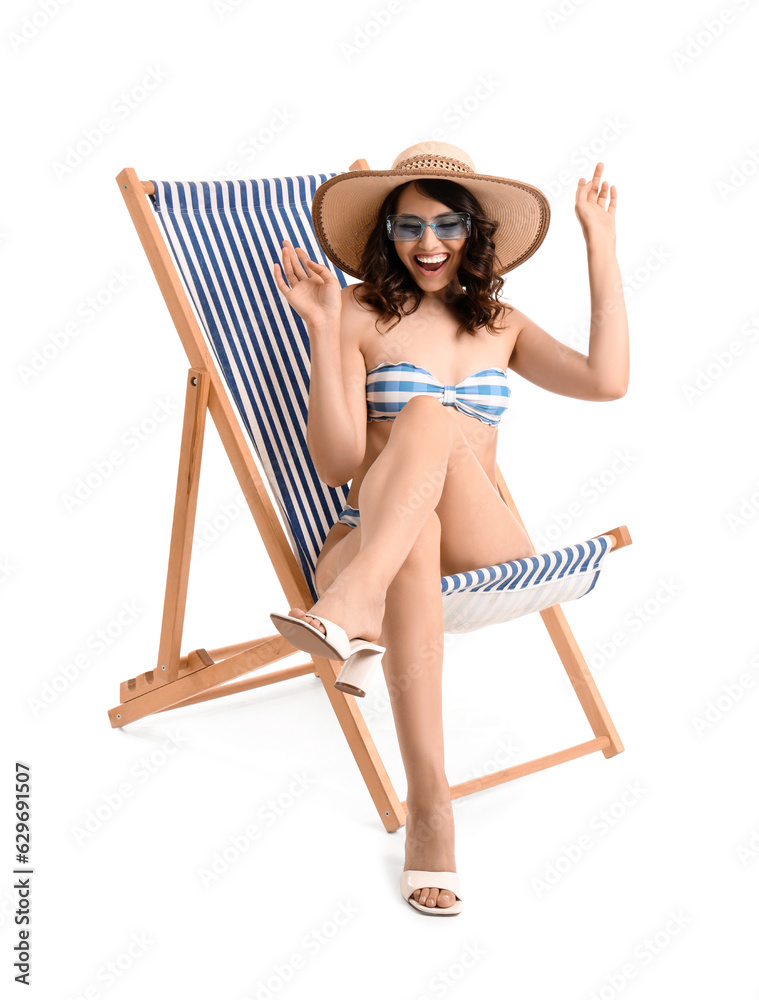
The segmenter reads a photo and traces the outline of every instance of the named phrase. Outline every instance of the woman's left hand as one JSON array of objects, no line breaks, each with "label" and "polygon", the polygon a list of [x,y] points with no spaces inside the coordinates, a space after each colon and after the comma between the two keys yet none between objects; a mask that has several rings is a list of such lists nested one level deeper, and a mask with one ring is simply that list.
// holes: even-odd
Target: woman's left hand
[{"label": "woman's left hand", "polygon": [[[586,183],[584,177],[579,180],[576,195],[575,211],[581,226],[586,242],[593,238],[600,236],[609,240],[614,244],[616,240],[615,217],[617,199],[617,193],[614,184],[609,188],[608,182],[604,181],[599,190],[599,183],[603,168],[603,162],[598,162],[593,177]],[[607,195],[609,196],[608,209],[605,206]]]}]

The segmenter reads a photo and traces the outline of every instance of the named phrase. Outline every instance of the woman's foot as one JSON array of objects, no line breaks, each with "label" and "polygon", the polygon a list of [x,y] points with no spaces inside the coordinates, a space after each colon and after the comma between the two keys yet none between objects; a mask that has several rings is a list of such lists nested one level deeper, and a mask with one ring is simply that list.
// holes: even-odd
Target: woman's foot
[{"label": "woman's foot", "polygon": [[[444,871],[455,872],[454,847],[454,827],[452,806],[449,799],[435,804],[415,807],[410,806],[406,821],[405,865],[403,870]],[[414,890],[411,897],[421,905],[447,907],[457,902],[453,892],[434,886]]]},{"label": "woman's foot", "polygon": [[[381,633],[385,609],[385,594],[368,584],[365,575],[352,569],[350,563],[335,579],[330,586],[309,611],[339,625],[346,633],[349,639],[360,638],[377,643]],[[323,624],[299,608],[290,608],[289,615],[302,618],[325,634],[326,630]]]}]

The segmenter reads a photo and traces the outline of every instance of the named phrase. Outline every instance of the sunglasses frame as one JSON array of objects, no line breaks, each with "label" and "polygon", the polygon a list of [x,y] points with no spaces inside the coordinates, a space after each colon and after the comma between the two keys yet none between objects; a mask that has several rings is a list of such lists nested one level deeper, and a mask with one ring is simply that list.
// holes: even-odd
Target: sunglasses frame
[{"label": "sunglasses frame", "polygon": [[[467,238],[471,233],[471,216],[465,212],[448,212],[440,215],[433,221],[427,221],[410,213],[394,214],[387,216],[386,223],[388,238],[394,242],[399,241],[404,242],[420,240],[423,237],[425,229],[429,226],[433,231],[438,239],[445,239],[437,232],[437,225],[446,219],[454,216],[465,219],[467,228],[466,236],[450,237],[448,239],[458,239]],[[402,218],[412,218],[422,223],[422,229],[419,236],[399,239],[392,235],[392,225],[393,221]]]}]

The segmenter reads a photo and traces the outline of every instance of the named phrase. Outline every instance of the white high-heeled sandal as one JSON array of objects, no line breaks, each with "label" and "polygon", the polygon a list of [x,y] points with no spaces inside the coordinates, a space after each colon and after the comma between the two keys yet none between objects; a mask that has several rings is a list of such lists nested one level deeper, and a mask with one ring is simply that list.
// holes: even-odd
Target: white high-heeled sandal
[{"label": "white high-heeled sandal", "polygon": [[386,651],[385,647],[371,641],[360,638],[350,639],[340,626],[320,616],[309,615],[324,624],[326,635],[302,618],[271,612],[270,617],[275,627],[292,645],[314,655],[345,661],[335,683],[337,689],[358,697],[364,697],[370,675]]}]

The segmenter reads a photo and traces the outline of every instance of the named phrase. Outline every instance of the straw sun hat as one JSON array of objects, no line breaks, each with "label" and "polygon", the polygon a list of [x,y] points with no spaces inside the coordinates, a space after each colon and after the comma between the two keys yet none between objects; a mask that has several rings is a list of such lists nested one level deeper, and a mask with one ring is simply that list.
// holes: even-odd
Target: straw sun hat
[{"label": "straw sun hat", "polygon": [[409,180],[426,178],[452,180],[468,190],[476,197],[485,214],[499,224],[494,237],[497,274],[504,274],[524,262],[538,249],[546,235],[550,219],[550,206],[544,193],[534,186],[520,181],[477,173],[472,158],[463,150],[448,143],[426,140],[403,150],[395,159],[390,170],[350,170],[332,177],[318,187],[313,198],[312,215],[317,240],[328,258],[342,270],[356,278],[364,278],[359,269],[362,253],[368,238],[377,223],[379,209],[386,196],[395,188]]}]

